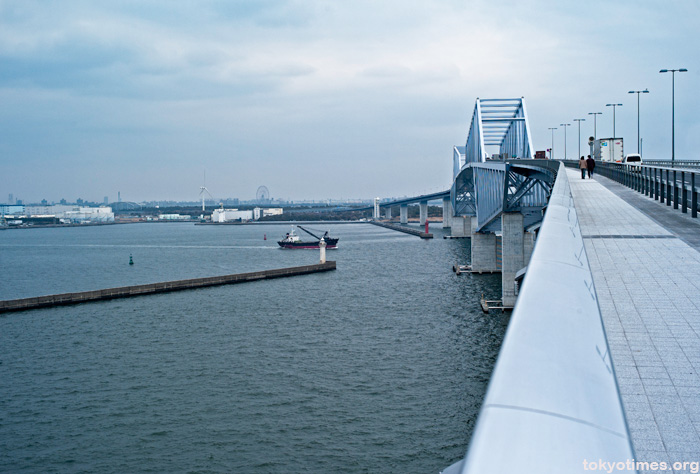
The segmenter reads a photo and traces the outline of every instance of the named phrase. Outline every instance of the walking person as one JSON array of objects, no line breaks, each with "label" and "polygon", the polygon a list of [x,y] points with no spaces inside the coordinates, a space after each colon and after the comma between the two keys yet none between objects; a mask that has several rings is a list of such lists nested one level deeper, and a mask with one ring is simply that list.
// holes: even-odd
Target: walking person
[{"label": "walking person", "polygon": [[585,180],[585,175],[588,168],[587,162],[583,155],[581,157],[579,163],[579,167],[581,171],[581,178]]},{"label": "walking person", "polygon": [[594,158],[592,158],[590,154],[588,157],[586,161],[587,165],[588,177],[591,178],[593,174],[595,166],[595,163]]}]

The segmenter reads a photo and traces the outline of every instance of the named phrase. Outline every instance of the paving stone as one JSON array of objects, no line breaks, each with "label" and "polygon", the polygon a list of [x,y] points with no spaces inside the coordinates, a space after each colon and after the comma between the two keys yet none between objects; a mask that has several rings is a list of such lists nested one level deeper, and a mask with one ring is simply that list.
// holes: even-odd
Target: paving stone
[{"label": "paving stone", "polygon": [[[639,459],[670,463],[670,459],[700,462],[700,314],[700,219],[690,220],[671,208],[601,177],[591,180],[575,180],[576,172],[571,169],[569,176],[585,247],[591,269],[633,444]],[[628,238],[635,235],[662,236],[666,238]],[[696,459],[686,459],[682,457],[694,453]],[[607,237],[585,238],[590,235]]]}]

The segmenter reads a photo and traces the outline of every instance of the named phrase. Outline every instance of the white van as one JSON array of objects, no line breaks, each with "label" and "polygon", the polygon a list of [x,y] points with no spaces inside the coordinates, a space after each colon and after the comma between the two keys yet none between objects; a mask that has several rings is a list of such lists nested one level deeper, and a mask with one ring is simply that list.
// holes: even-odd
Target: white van
[{"label": "white van", "polygon": [[629,154],[624,157],[623,163],[629,167],[628,169],[633,172],[641,172],[642,159],[640,154]]},{"label": "white van", "polygon": [[624,157],[623,163],[628,164],[641,165],[642,163],[642,158],[640,154],[629,154]]}]

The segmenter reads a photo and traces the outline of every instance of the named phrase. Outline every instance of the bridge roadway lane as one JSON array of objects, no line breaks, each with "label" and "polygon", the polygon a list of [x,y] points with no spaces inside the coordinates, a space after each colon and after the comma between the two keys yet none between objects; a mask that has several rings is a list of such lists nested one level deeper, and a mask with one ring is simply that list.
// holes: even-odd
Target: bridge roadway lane
[{"label": "bridge roadway lane", "polygon": [[637,459],[651,462],[700,461],[700,253],[677,236],[695,226],[700,231],[700,224],[692,221],[680,221],[665,228],[658,224],[660,213],[681,213],[651,201],[653,220],[598,182],[613,183],[604,177],[582,180],[577,170],[567,170],[600,305],[612,357]]}]

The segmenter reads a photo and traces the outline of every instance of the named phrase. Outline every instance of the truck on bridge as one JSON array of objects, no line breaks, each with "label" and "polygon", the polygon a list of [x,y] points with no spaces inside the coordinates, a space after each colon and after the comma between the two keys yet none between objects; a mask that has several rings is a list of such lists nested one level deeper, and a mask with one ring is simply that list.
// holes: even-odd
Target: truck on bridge
[{"label": "truck on bridge", "polygon": [[593,156],[596,161],[607,162],[622,162],[624,155],[623,138],[601,138],[593,141]]}]

